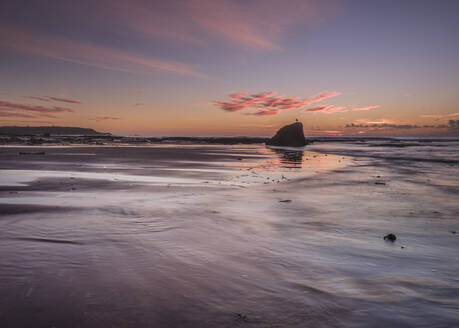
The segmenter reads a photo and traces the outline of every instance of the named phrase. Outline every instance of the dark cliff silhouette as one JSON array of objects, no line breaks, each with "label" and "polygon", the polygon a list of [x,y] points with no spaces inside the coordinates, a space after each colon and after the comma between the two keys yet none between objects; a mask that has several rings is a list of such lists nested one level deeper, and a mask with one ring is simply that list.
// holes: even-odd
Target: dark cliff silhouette
[{"label": "dark cliff silhouette", "polygon": [[105,134],[89,128],[71,127],[49,126],[0,126],[0,135],[20,136],[33,135],[90,135],[107,135]]}]

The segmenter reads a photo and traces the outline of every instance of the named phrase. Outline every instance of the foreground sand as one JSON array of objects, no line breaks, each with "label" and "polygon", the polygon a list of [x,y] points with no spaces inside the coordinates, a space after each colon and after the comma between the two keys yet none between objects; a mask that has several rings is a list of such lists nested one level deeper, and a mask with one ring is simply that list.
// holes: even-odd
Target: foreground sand
[{"label": "foreground sand", "polygon": [[[457,165],[418,166],[398,161],[346,156],[323,152],[270,150],[261,145],[242,146],[166,145],[162,146],[72,147],[4,147],[0,149],[0,321],[4,327],[288,327],[448,327],[459,325],[458,235]],[[397,235],[396,243],[385,242],[382,237],[391,231]]]}]

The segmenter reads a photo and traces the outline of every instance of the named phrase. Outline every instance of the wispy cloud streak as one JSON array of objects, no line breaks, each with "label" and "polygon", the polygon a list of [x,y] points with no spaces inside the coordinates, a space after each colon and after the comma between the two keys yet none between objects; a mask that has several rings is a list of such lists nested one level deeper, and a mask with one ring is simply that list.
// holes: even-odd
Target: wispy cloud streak
[{"label": "wispy cloud streak", "polygon": [[92,119],[96,121],[96,122],[105,121],[115,120],[119,120],[121,119],[117,117],[103,116],[99,116]]},{"label": "wispy cloud streak", "polygon": [[324,106],[319,106],[303,110],[305,111],[303,112],[318,112],[322,113],[329,114],[340,112],[359,111],[368,111],[373,109],[380,108],[380,106],[378,105],[374,105],[362,107],[355,107],[351,109],[348,109],[344,106],[326,105],[322,105]]},{"label": "wispy cloud streak", "polygon": [[433,114],[421,115],[421,117],[426,118],[433,118],[437,119],[444,118],[455,117],[459,117],[459,112],[455,112],[457,113],[441,114]]},{"label": "wispy cloud streak", "polygon": [[33,118],[43,117],[52,118],[56,118],[55,114],[67,113],[71,113],[76,112],[70,108],[56,106],[48,107],[35,105],[15,103],[10,102],[6,101],[0,101],[0,116],[5,117],[10,117]]},{"label": "wispy cloud streak", "polygon": [[128,2],[120,0],[100,0],[100,6],[109,21],[141,36],[156,39],[166,39],[177,43],[198,46],[206,45],[220,41],[223,43],[252,49],[269,50],[281,50],[280,39],[289,29],[296,25],[307,25],[321,20],[326,12],[330,12],[322,2],[314,0],[291,0],[287,1],[269,0],[236,1],[226,0],[206,0],[152,1],[132,0]]},{"label": "wispy cloud streak", "polygon": [[5,117],[22,118],[36,118],[36,116],[28,114],[20,113],[16,112],[12,112],[4,111],[0,108],[0,117]]},{"label": "wispy cloud streak", "polygon": [[83,102],[82,101],[66,98],[61,97],[43,96],[27,96],[27,98],[37,100],[48,102],[55,101],[73,104],[83,104]]},{"label": "wispy cloud streak", "polygon": [[327,114],[330,114],[338,112],[344,112],[348,111],[345,106],[325,105],[323,106],[318,106],[313,108],[305,109],[304,112],[319,112]]},{"label": "wispy cloud streak", "polygon": [[0,110],[4,109],[9,110],[20,110],[36,112],[45,113],[55,113],[70,112],[74,112],[74,110],[70,108],[54,106],[52,107],[36,106],[38,105],[21,104],[4,101],[0,101]]},{"label": "wispy cloud streak", "polygon": [[244,115],[255,116],[271,116],[276,115],[280,113],[280,110],[263,110],[252,113],[244,113]]},{"label": "wispy cloud streak", "polygon": [[12,49],[19,52],[47,57],[63,61],[94,67],[102,69],[143,75],[150,74],[154,71],[163,71],[173,73],[198,77],[205,77],[205,75],[197,71],[190,66],[180,62],[158,59],[140,55],[118,49],[111,48],[92,43],[70,40],[65,38],[34,34],[16,28],[0,26],[0,47]]},{"label": "wispy cloud streak", "polygon": [[450,129],[454,130],[459,129],[459,120],[449,120],[443,124],[432,125],[426,124],[422,125],[406,123],[381,123],[377,122],[355,123],[350,123],[346,124],[345,128],[352,128],[377,129],[401,129],[405,130],[426,128],[427,129]]},{"label": "wispy cloud streak", "polygon": [[351,110],[353,111],[366,111],[374,109],[380,108],[380,105],[372,105],[370,106],[360,107],[356,107]]}]

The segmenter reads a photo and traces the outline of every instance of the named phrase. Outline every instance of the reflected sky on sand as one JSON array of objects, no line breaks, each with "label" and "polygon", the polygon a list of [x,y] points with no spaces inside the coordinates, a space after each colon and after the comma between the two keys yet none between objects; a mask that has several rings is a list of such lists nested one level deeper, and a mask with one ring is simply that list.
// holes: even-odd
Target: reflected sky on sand
[{"label": "reflected sky on sand", "polygon": [[341,168],[350,164],[351,162],[351,157],[338,155],[325,154],[311,151],[299,148],[289,148],[265,147],[265,154],[269,157],[266,159],[260,160],[257,164],[256,170],[287,172],[294,173],[307,174],[313,172],[333,170]]},{"label": "reflected sky on sand", "polygon": [[[184,147],[92,147],[54,148],[43,155],[19,155],[20,148],[6,147],[0,153],[0,321],[4,327],[238,327],[244,325],[252,327],[451,327],[459,325],[457,315],[459,290],[457,253],[458,245],[457,167],[452,163],[410,161],[365,157],[371,150],[361,151],[359,157],[341,153],[339,148],[329,152],[322,147],[298,149],[276,149],[258,145],[208,146],[191,145]],[[392,243],[382,239],[388,233],[395,233],[398,239]]]},{"label": "reflected sky on sand", "polygon": [[294,150],[276,149],[270,148],[279,158],[279,167],[288,168],[302,168],[303,162],[304,151],[300,150]]}]

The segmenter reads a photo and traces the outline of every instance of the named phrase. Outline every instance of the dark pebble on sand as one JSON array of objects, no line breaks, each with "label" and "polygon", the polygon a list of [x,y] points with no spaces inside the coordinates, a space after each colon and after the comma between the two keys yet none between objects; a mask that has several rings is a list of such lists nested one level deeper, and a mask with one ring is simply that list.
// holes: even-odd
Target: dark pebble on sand
[{"label": "dark pebble on sand", "polygon": [[454,231],[449,231],[453,234],[456,234],[458,232]]},{"label": "dark pebble on sand", "polygon": [[384,182],[375,182],[376,185],[386,185],[386,183]]},{"label": "dark pebble on sand", "polygon": [[280,200],[279,202],[285,203],[289,203],[293,201],[289,199],[285,199],[287,200]]},{"label": "dark pebble on sand", "polygon": [[386,234],[388,235],[384,236],[384,240],[387,240],[392,242],[396,241],[397,238],[396,238],[395,234],[389,233],[391,234]]},{"label": "dark pebble on sand", "polygon": [[245,323],[249,322],[249,320],[247,316],[248,315],[244,315],[240,313],[237,313],[237,320],[241,322],[247,322]]},{"label": "dark pebble on sand", "polygon": [[45,152],[19,152],[19,155],[45,155]]}]

